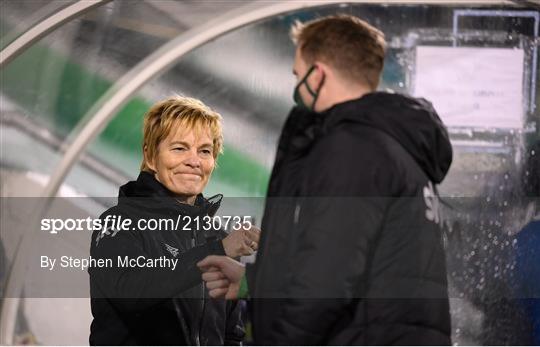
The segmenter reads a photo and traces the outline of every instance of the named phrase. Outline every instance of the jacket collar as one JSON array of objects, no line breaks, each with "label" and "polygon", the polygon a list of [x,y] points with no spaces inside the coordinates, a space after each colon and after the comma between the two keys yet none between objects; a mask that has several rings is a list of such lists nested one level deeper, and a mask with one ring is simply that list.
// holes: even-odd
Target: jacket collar
[{"label": "jacket collar", "polygon": [[206,214],[213,216],[219,208],[224,195],[218,194],[207,199],[202,194],[198,194],[193,205],[191,205],[179,202],[173,192],[169,190],[150,173],[145,171],[141,171],[136,181],[131,181],[120,187],[118,197],[120,203],[128,203],[130,202],[141,205],[141,204],[150,209],[153,207],[161,209],[171,209],[176,211],[180,208],[184,213],[197,214]]}]

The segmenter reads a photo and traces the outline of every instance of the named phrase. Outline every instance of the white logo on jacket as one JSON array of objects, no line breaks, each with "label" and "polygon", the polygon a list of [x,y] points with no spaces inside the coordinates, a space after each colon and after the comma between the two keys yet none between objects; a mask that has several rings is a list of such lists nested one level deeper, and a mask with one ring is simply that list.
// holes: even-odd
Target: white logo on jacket
[{"label": "white logo on jacket", "polygon": [[168,252],[169,251],[172,255],[172,256],[176,258],[178,256],[179,252],[178,248],[173,247],[165,243],[164,244]]},{"label": "white logo on jacket", "polygon": [[425,215],[428,220],[440,225],[442,225],[442,220],[440,210],[440,205],[439,198],[436,193],[433,185],[431,181],[423,189],[424,201],[427,207]]}]

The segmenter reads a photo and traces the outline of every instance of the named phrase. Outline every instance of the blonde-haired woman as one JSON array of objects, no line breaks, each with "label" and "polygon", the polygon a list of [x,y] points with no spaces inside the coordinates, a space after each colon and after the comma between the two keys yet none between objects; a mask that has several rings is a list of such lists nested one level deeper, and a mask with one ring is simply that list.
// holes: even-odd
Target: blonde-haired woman
[{"label": "blonde-haired woman", "polygon": [[[104,228],[93,233],[90,256],[112,266],[89,267],[91,289],[93,322],[91,328],[90,345],[222,345],[240,344],[244,335],[239,306],[234,302],[209,299],[196,263],[211,254],[226,255],[233,258],[253,253],[258,247],[259,231],[254,228],[236,230],[227,235],[224,231],[201,227],[201,223],[193,222],[215,214],[221,201],[221,195],[206,200],[202,193],[210,178],[223,145],[221,116],[198,100],[184,97],[173,97],[157,103],[145,114],[142,145],[144,154],[138,179],[120,187],[118,204],[107,211],[100,217],[102,221],[131,220],[130,227],[125,229]],[[180,221],[179,223],[161,224],[159,228],[145,228],[164,220]]]}]

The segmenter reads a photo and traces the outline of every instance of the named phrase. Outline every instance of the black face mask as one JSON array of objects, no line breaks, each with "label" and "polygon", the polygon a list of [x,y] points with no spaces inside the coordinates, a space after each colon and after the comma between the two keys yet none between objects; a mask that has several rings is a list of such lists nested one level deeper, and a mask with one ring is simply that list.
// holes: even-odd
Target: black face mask
[{"label": "black face mask", "polygon": [[[307,80],[312,72],[314,71],[315,67],[313,64],[308,71],[295,87],[294,92],[293,98],[298,108],[306,110],[313,111],[316,102],[319,96],[320,90],[324,82],[324,75],[322,80],[317,90],[313,91],[307,82]],[[310,107],[303,100],[299,90],[304,83],[307,90],[313,98],[313,101]]]}]

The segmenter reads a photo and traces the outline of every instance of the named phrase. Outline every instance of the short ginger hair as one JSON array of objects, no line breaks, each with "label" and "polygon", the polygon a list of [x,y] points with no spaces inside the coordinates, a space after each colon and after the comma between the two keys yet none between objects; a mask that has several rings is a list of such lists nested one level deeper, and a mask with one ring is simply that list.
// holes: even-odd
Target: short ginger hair
[{"label": "short ginger hair", "polygon": [[338,71],[341,76],[353,82],[360,83],[367,86],[373,90],[377,89],[383,68],[386,46],[384,35],[381,31],[355,16],[345,15],[337,15],[316,19],[305,23],[297,22],[291,27],[291,38],[300,51],[302,57],[309,65],[318,60],[326,63]]},{"label": "short ginger hair", "polygon": [[142,145],[143,153],[143,159],[141,165],[141,171],[145,171],[152,172],[147,162],[147,158],[155,158],[158,152],[159,144],[168,137],[171,132],[181,128],[186,130],[203,131],[207,131],[212,139],[213,143],[213,156],[215,160],[222,151],[223,145],[222,125],[221,122],[222,118],[220,114],[214,111],[199,100],[193,98],[178,96],[174,96],[156,103],[148,110],[144,117],[143,130],[143,141]]}]

